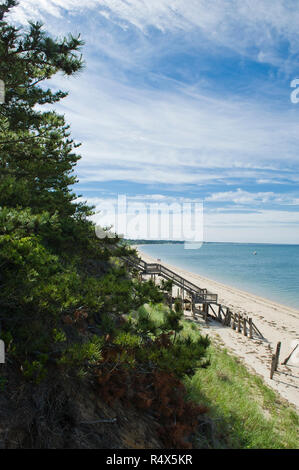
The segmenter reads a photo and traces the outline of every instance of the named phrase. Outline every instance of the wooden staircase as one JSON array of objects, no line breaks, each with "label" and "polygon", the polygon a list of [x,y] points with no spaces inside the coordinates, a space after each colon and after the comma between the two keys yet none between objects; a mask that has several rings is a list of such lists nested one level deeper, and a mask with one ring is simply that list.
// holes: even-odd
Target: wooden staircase
[{"label": "wooden staircase", "polygon": [[147,263],[140,258],[134,257],[127,257],[123,259],[125,263],[138,271],[143,279],[143,276],[159,277],[170,281],[181,290],[183,298],[189,296],[193,315],[196,319],[197,314],[203,316],[206,322],[210,319],[215,320],[225,326],[230,327],[240,333],[251,338],[256,337],[263,339],[264,338],[262,334],[254,323],[251,318],[243,314],[233,312],[227,307],[218,302],[218,295],[210,292],[207,289],[199,287],[173,271],[158,263]]}]

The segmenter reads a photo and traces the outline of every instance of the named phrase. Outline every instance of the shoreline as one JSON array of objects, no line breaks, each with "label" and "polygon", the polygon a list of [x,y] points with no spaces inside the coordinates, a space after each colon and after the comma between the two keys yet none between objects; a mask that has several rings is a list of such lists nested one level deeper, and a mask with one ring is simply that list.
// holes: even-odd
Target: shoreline
[{"label": "shoreline", "polygon": [[[299,310],[293,307],[276,301],[266,297],[263,297],[252,292],[244,290],[238,287],[215,280],[198,273],[190,271],[185,268],[174,265],[170,263],[161,261],[161,263],[173,270],[177,271],[178,270],[182,273],[189,275],[196,276],[205,283],[209,284],[210,283],[216,286],[219,286],[220,288],[231,289],[236,292],[237,292],[242,296],[251,296],[260,301],[265,302],[270,305],[271,304],[274,306],[272,307],[278,309],[288,310],[290,315],[294,316],[295,318],[299,319]],[[152,263],[156,263],[157,259],[152,256],[145,253],[140,248],[147,245],[134,245],[133,247],[144,256],[150,258]],[[212,293],[217,293],[216,291]]]},{"label": "shoreline", "polygon": [[[207,326],[202,319],[198,320],[203,331],[216,341],[220,339],[222,344],[245,363],[247,367],[257,374],[263,377],[265,383],[279,393],[282,397],[295,406],[299,411],[299,354],[294,356],[286,366],[279,364],[278,370],[274,375],[273,381],[269,379],[271,358],[276,348],[277,342],[281,342],[280,364],[288,356],[294,347],[299,341],[299,312],[292,308],[225,284],[213,280],[162,261],[160,263],[184,277],[191,282],[218,295],[219,302],[229,307],[233,312],[246,314],[252,318],[265,337],[265,340],[250,339],[215,321],[210,321]],[[157,259],[144,253],[141,245],[133,246],[144,261],[157,263]]]}]

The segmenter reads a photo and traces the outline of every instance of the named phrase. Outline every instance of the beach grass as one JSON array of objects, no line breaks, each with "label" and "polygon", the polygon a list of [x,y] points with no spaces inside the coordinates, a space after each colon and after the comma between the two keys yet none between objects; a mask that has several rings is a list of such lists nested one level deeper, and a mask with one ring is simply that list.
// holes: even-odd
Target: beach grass
[{"label": "beach grass", "polygon": [[[211,364],[207,369],[200,369],[191,377],[186,377],[185,382],[189,398],[195,402],[206,405],[209,409],[207,416],[207,424],[203,422],[202,431],[195,438],[195,446],[201,448],[264,449],[282,449],[299,448],[299,416],[294,407],[287,402],[277,393],[264,383],[263,378],[249,371],[240,359],[224,348],[221,342],[213,339],[208,350]],[[200,327],[192,321],[183,320],[184,328],[181,334],[194,336],[200,334]],[[162,317],[164,308],[151,307],[151,316],[158,321]]]},{"label": "beach grass", "polygon": [[213,422],[209,443],[204,437],[198,440],[199,445],[203,447],[209,445],[213,447],[226,448],[278,449],[299,448],[299,417],[294,408],[288,404],[275,392],[264,384],[263,379],[250,372],[240,361],[237,357],[231,355],[227,350],[213,344],[209,349],[211,361],[210,367],[204,370],[198,370],[192,378],[186,379],[186,383],[190,398],[194,401],[206,404],[209,408],[209,414]]}]

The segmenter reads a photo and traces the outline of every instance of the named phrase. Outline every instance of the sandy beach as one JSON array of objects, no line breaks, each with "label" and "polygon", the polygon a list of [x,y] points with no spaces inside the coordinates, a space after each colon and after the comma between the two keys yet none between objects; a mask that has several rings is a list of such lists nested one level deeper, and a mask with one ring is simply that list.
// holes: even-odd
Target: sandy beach
[{"label": "sandy beach", "polygon": [[[224,284],[215,281],[166,263],[161,259],[160,263],[184,277],[191,282],[202,288],[207,288],[210,292],[218,294],[219,302],[229,307],[234,313],[244,313],[251,317],[264,336],[264,340],[249,339],[228,327],[224,327],[219,323],[210,320],[207,326],[203,320],[199,319],[202,331],[221,344],[244,361],[247,367],[264,378],[265,382],[299,410],[299,346],[286,366],[279,364],[278,370],[274,375],[273,381],[269,379],[271,357],[275,351],[277,342],[281,342],[280,364],[287,357],[299,341],[299,311]],[[151,257],[142,252],[142,247],[136,247],[142,259],[147,262],[157,262],[157,259]]]}]

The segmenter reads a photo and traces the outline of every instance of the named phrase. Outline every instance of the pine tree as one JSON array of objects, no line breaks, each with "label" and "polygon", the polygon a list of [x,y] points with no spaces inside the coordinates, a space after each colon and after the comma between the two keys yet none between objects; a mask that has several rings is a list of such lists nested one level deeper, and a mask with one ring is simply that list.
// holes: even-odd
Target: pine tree
[{"label": "pine tree", "polygon": [[[30,23],[28,32],[8,24],[7,17],[17,1],[7,0],[0,6],[0,79],[4,81],[6,89],[5,103],[0,106],[0,332],[10,338],[8,342],[13,345],[16,361],[26,360],[27,375],[37,374],[44,376],[44,367],[49,357],[57,348],[54,339],[66,321],[73,325],[78,325],[78,313],[83,312],[91,322],[100,324],[108,314],[112,329],[120,316],[150,300],[161,301],[161,295],[152,283],[141,284],[131,278],[117,258],[127,251],[126,245],[120,244],[118,237],[99,240],[96,236],[94,224],[88,219],[94,208],[76,201],[77,196],[69,189],[76,181],[73,170],[80,157],[76,152],[78,145],[71,139],[69,128],[64,118],[55,111],[42,111],[42,105],[53,105],[68,95],[62,91],[55,92],[45,87],[45,82],[59,72],[71,76],[81,71],[83,63],[80,51],[83,43],[79,37],[70,36],[61,40],[53,38],[46,34],[41,23]],[[74,349],[80,348],[75,340]]]},{"label": "pine tree", "polygon": [[29,207],[34,215],[46,211],[51,215],[58,214],[59,228],[48,237],[48,243],[56,251],[65,252],[72,243],[76,245],[76,251],[80,250],[80,246],[86,250],[94,236],[93,226],[87,219],[93,209],[84,204],[74,202],[77,197],[69,188],[77,181],[72,171],[80,158],[75,152],[79,145],[71,139],[69,129],[63,116],[54,111],[40,111],[41,105],[51,105],[66,97],[67,93],[60,90],[56,92],[46,88],[43,83],[59,72],[71,76],[81,71],[84,64],[80,53],[83,43],[79,36],[60,39],[54,39],[46,34],[41,23],[29,23],[29,31],[24,31],[8,24],[6,17],[17,2],[13,0],[6,0],[0,9],[0,78],[4,81],[6,90],[5,101],[0,110],[0,206],[25,208]]},{"label": "pine tree", "polygon": [[18,3],[13,0],[7,0],[0,5],[0,78],[5,84],[5,103],[0,106],[0,327],[14,338],[17,349],[23,356],[35,350],[46,353],[52,349],[52,331],[60,324],[65,311],[72,312],[82,304],[91,309],[99,309],[103,303],[99,297],[103,286],[89,275],[86,263],[89,258],[105,263],[110,255],[109,247],[118,246],[118,239],[98,240],[95,234],[94,226],[88,218],[92,213],[92,208],[75,200],[77,196],[69,188],[77,181],[72,171],[80,157],[76,152],[77,144],[71,139],[69,129],[64,118],[54,111],[42,111],[42,105],[52,105],[68,95],[62,91],[54,92],[46,87],[44,82],[59,72],[71,76],[82,70],[83,63],[80,51],[83,45],[80,37],[70,37],[62,39],[54,39],[46,34],[41,23],[29,23],[29,31],[18,28],[8,23],[9,13]]}]

